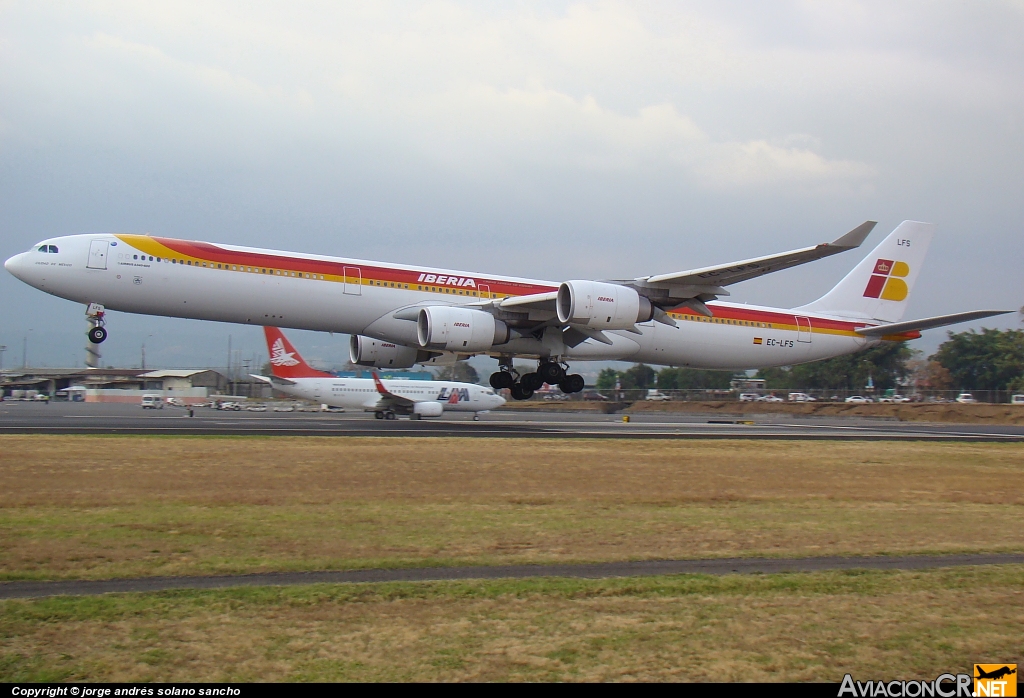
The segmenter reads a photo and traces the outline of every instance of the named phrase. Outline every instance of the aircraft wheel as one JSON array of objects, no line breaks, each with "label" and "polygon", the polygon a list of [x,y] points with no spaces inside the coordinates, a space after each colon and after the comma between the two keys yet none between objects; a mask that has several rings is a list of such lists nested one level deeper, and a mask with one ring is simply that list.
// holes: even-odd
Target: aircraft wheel
[{"label": "aircraft wheel", "polygon": [[421,420],[423,415],[415,413],[411,415],[411,419],[414,420]]},{"label": "aircraft wheel", "polygon": [[472,421],[479,421],[479,419],[480,419],[478,414],[474,414],[472,419],[474,420]]},{"label": "aircraft wheel", "polygon": [[384,419],[384,413],[380,411],[376,411],[378,412],[375,412],[375,418],[378,419]]},{"label": "aircraft wheel", "polygon": [[515,381],[511,373],[504,371],[497,371],[499,372],[492,373],[489,379],[489,383],[494,390],[509,389],[514,385]]},{"label": "aircraft wheel", "polygon": [[105,328],[97,326],[92,328],[88,331],[88,340],[94,344],[99,344],[106,340],[108,334]]},{"label": "aircraft wheel", "polygon": [[531,394],[538,389],[542,387],[545,381],[538,373],[527,373],[520,379],[520,383],[524,390],[529,391]]},{"label": "aircraft wheel", "polygon": [[397,415],[393,412],[390,412],[390,411],[385,413],[385,419],[390,420],[395,420]]},{"label": "aircraft wheel", "polygon": [[534,391],[530,389],[525,388],[522,383],[515,383],[510,390],[513,399],[520,400],[526,400],[533,396]]},{"label": "aircraft wheel", "polygon": [[564,392],[575,393],[582,391],[585,385],[585,380],[580,374],[572,374],[567,376],[560,386]]},{"label": "aircraft wheel", "polygon": [[561,365],[555,362],[547,361],[539,364],[537,373],[545,383],[554,385],[559,383],[565,379],[565,372]]}]

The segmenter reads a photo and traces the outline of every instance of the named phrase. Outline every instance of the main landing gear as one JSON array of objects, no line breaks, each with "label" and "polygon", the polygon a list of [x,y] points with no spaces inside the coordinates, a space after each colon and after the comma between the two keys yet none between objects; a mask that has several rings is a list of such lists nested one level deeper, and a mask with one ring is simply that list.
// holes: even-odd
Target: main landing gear
[{"label": "main landing gear", "polygon": [[375,411],[375,419],[379,419],[396,420],[397,416],[395,412],[390,410],[384,410],[380,411]]},{"label": "main landing gear", "polygon": [[492,374],[489,380],[491,387],[496,390],[509,389],[512,397],[517,400],[527,400],[546,383],[552,385],[557,385],[564,393],[569,394],[582,391],[584,387],[584,379],[578,374],[566,375],[566,366],[557,362],[543,359],[539,364],[536,372],[527,373],[521,376],[511,367],[511,360],[506,360],[499,364],[499,371]]}]

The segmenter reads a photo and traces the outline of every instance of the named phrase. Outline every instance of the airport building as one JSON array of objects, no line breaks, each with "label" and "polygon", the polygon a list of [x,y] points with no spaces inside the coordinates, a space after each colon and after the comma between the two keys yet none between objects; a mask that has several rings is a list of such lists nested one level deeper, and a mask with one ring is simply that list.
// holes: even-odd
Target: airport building
[{"label": "airport building", "polygon": [[187,402],[201,401],[208,396],[225,392],[229,381],[219,372],[206,369],[160,370],[99,368],[33,368],[0,371],[0,390],[5,398],[23,398],[34,399],[36,395],[57,399],[92,402],[138,402],[144,393],[161,393],[165,398],[178,397]]}]

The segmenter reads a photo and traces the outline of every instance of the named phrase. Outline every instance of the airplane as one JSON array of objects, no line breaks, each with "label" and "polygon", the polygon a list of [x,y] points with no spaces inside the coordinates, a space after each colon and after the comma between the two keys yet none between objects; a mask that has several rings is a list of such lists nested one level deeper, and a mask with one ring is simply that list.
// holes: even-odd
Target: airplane
[{"label": "airplane", "polygon": [[270,358],[272,376],[252,375],[257,379],[272,385],[275,389],[293,396],[337,407],[361,409],[374,412],[376,418],[393,420],[400,414],[417,420],[423,417],[439,417],[446,411],[474,411],[474,420],[479,420],[479,414],[501,406],[507,401],[491,389],[468,383],[445,381],[398,380],[382,381],[374,371],[372,379],[340,377],[311,368],[279,328],[265,325],[264,330]]},{"label": "airplane", "polygon": [[[494,390],[508,388],[513,399],[527,399],[546,382],[570,394],[583,390],[584,378],[569,372],[569,362],[619,360],[692,368],[740,370],[792,365],[854,353],[880,343],[916,339],[921,331],[1014,311],[978,310],[903,322],[902,318],[936,226],[905,220],[829,292],[809,304],[789,309],[726,302],[727,286],[858,248],[876,225],[869,220],[830,243],[726,264],[627,279],[546,281],[131,234],[80,234],[47,239],[5,261],[5,268],[22,281],[53,295],[86,304],[90,341],[97,345],[106,338],[106,310],[350,334],[350,359],[356,365],[398,369],[424,363],[450,363],[483,354],[498,359],[498,370],[489,377]],[[515,357],[538,361],[536,370],[521,374],[512,366]]]}]

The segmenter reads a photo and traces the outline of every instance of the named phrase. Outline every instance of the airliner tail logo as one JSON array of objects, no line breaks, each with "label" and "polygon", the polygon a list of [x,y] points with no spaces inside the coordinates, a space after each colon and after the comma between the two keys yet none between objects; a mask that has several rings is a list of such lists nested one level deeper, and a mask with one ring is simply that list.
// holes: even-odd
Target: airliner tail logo
[{"label": "airliner tail logo", "polygon": [[904,278],[910,274],[910,268],[907,263],[900,261],[878,259],[873,270],[863,294],[864,297],[895,301],[904,301],[910,291]]},{"label": "airliner tail logo", "polygon": [[271,347],[271,354],[270,361],[273,366],[295,366],[301,362],[295,358],[294,352],[287,352],[282,338],[278,337]]}]

